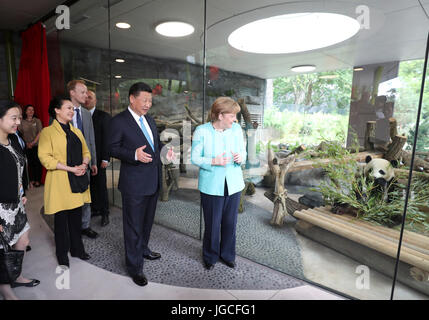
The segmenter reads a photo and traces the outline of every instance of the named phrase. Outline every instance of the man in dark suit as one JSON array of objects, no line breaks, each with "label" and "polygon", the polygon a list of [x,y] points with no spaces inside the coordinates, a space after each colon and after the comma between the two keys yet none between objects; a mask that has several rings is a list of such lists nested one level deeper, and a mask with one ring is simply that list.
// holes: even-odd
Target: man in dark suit
[{"label": "man in dark suit", "polygon": [[96,175],[91,175],[90,181],[91,201],[92,199],[91,210],[93,215],[101,215],[101,226],[105,226],[109,224],[109,202],[106,181],[106,169],[109,163],[108,140],[108,133],[111,117],[108,113],[98,109],[96,109],[96,105],[97,101],[95,92],[88,90],[87,97],[84,107],[91,113],[93,122],[94,129],[96,153],[98,172]]},{"label": "man in dark suit", "polygon": [[[143,272],[144,258],[151,260],[159,259],[161,255],[149,249],[148,244],[155,213],[161,179],[161,165],[160,152],[162,147],[154,119],[147,114],[152,105],[152,89],[146,84],[141,81],[132,85],[129,90],[129,107],[111,119],[109,146],[111,156],[121,160],[121,166],[118,187],[122,196],[123,223],[125,247],[126,264],[127,270],[135,283],[140,286],[147,285],[147,280]],[[167,159],[172,159],[170,149]]]},{"label": "man in dark suit", "polygon": [[[85,104],[87,96],[87,88],[83,80],[72,80],[67,83],[67,89],[69,93],[71,102],[72,102],[75,111],[72,122],[73,126],[80,129],[84,137],[91,154],[91,165],[90,169],[91,175],[97,175],[98,172],[95,143],[93,123],[91,115],[83,106]],[[90,228],[91,212],[91,208],[90,204],[84,204],[82,210],[82,234],[94,240],[99,234]]]}]

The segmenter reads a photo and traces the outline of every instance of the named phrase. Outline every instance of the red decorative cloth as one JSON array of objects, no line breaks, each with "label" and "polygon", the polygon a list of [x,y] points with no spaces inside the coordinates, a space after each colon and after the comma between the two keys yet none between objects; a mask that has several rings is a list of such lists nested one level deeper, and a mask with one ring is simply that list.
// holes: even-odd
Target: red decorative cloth
[{"label": "red decorative cloth", "polygon": [[34,106],[35,112],[42,122],[43,126],[47,126],[49,121],[48,109],[51,96],[50,81],[48,63],[46,40],[46,32],[41,23],[37,23],[25,31],[21,33],[22,45],[21,56],[15,93],[15,101],[23,106],[30,104]]}]

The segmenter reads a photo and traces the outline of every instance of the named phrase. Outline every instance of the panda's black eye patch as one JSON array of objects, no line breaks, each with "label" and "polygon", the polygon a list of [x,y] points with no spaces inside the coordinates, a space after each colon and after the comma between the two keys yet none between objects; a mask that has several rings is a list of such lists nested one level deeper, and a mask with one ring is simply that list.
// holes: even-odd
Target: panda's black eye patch
[{"label": "panda's black eye patch", "polygon": [[381,175],[385,175],[385,172],[383,170],[379,170],[379,172]]}]

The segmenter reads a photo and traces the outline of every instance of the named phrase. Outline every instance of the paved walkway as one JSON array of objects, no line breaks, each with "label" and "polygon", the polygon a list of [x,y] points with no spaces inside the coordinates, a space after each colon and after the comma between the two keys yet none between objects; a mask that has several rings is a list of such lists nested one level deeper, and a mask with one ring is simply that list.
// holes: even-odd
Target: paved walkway
[{"label": "paved walkway", "polygon": [[342,299],[342,298],[316,287],[308,285],[282,290],[233,290],[201,289],[172,286],[151,282],[145,287],[137,287],[129,277],[116,274],[102,269],[76,258],[70,258],[70,264],[69,277],[58,267],[55,255],[54,238],[52,232],[39,213],[43,203],[43,187],[30,190],[28,194],[27,214],[31,226],[30,237],[32,250],[26,254],[23,269],[24,276],[37,278],[41,281],[40,285],[34,288],[19,287],[14,289],[17,296],[21,299],[37,300],[41,299],[58,300],[74,300],[78,299],[91,300],[98,300],[102,299],[113,300],[201,300],[278,300],[303,299],[314,300]]}]

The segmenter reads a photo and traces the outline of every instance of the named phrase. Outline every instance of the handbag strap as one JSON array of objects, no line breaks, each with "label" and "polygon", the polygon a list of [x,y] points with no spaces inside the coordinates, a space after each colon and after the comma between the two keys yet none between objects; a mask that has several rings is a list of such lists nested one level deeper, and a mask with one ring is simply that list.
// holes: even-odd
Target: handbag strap
[{"label": "handbag strap", "polygon": [[6,253],[10,251],[11,249],[10,245],[8,243],[5,239],[2,232],[0,232],[0,243],[3,247],[4,252]]}]

